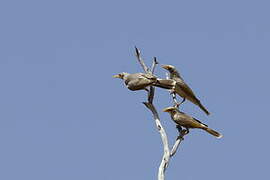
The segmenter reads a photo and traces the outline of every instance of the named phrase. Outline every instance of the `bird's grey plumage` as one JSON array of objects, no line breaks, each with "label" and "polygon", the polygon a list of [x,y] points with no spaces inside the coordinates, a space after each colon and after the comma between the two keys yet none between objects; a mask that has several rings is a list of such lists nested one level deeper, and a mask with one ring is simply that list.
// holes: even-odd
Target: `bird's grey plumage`
[{"label": "bird's grey plumage", "polygon": [[186,98],[187,99],[196,105],[197,105],[208,115],[210,114],[208,110],[202,105],[200,101],[196,96],[194,92],[192,90],[185,82],[178,71],[177,71],[175,67],[171,65],[163,65],[162,67],[167,70],[169,71],[170,75],[170,79],[171,79],[177,82],[176,83],[173,89],[174,92],[183,98],[184,98],[183,102]]},{"label": "bird's grey plumage", "polygon": [[133,91],[146,89],[146,87],[151,86],[149,85],[167,89],[171,89],[175,83],[175,81],[171,80],[159,79],[155,76],[153,74],[139,73],[130,74],[125,72],[118,74],[113,76],[113,77],[123,79],[125,84],[127,87],[129,89]]},{"label": "bird's grey plumage", "polygon": [[183,112],[179,111],[179,109],[175,107],[168,107],[163,110],[164,112],[168,112],[171,116],[171,118],[176,124],[186,128],[188,129],[191,128],[197,128],[202,129],[209,133],[218,138],[221,138],[222,136],[221,134],[214,130],[210,128],[205,124],[194,118],[188,115]]},{"label": "bird's grey plumage", "polygon": [[131,74],[124,76],[124,81],[126,85],[128,88],[129,89],[134,91],[137,90],[145,89],[148,86],[156,82],[157,78],[154,76],[150,74],[138,73],[134,73],[136,74]]}]

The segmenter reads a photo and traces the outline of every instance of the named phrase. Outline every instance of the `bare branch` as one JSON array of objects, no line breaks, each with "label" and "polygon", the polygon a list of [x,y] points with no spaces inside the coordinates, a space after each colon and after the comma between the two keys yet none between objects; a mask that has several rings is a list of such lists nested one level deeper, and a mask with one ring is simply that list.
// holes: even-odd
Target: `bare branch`
[{"label": "bare branch", "polygon": [[[153,101],[155,92],[155,88],[152,86],[150,86],[150,89],[148,95],[148,102],[144,102],[143,104],[152,112],[154,120],[155,120],[156,126],[160,134],[163,144],[163,151],[164,151],[161,163],[159,167],[158,176],[158,180],[164,180],[165,178],[165,171],[168,166],[168,165],[170,158],[170,151],[169,147],[168,140],[165,130],[162,125],[157,111],[154,105],[153,106]],[[145,73],[152,73],[153,75],[156,66],[158,63],[156,59],[157,58],[154,58],[151,69],[151,72],[149,69],[145,64],[141,56],[139,49],[135,47],[136,52],[136,56]]]},{"label": "bare branch", "polygon": [[182,126],[177,126],[176,128],[178,129],[179,135],[176,139],[175,144],[174,144],[170,154],[170,157],[174,156],[177,151],[178,148],[180,144],[184,139],[184,137],[187,133],[188,134],[187,130],[184,129],[184,130],[180,127]]},{"label": "bare branch", "polygon": [[153,75],[155,70],[157,63],[158,65],[158,62],[156,58],[155,56],[151,67],[151,72]]},{"label": "bare branch", "polygon": [[157,113],[156,109],[153,104],[148,102],[144,102],[144,105],[152,112],[156,125],[157,128],[161,136],[161,137],[163,144],[163,151],[164,151],[161,163],[159,167],[158,176],[158,180],[164,180],[165,178],[165,171],[168,166],[168,165],[170,158],[170,151],[167,136],[165,130],[161,124],[158,113]]},{"label": "bare branch", "polygon": [[[153,102],[154,95],[155,89],[153,86],[150,86],[150,91],[148,99],[148,102],[152,104]],[[156,57],[154,57],[154,58],[151,69],[151,74],[155,74],[154,73],[155,68],[158,63],[156,59]]]},{"label": "bare branch", "polygon": [[155,88],[152,86],[150,86],[150,92],[148,98],[148,102],[152,104],[153,103]]},{"label": "bare branch", "polygon": [[180,144],[183,139],[184,138],[182,138],[179,136],[178,136],[172,149],[170,155],[170,157],[174,156],[177,151],[178,148]]},{"label": "bare branch", "polygon": [[135,46],[136,56],[138,61],[142,67],[145,73],[148,73],[149,72],[149,68],[145,65],[144,61],[141,56],[140,50]]},{"label": "bare branch", "polygon": [[[177,126],[177,127],[179,134],[173,147],[171,153],[170,150],[167,135],[160,121],[160,119],[157,111],[154,105],[153,106],[153,101],[155,92],[155,88],[152,86],[150,86],[148,94],[148,102],[143,102],[144,105],[152,112],[155,123],[158,130],[160,134],[163,145],[163,155],[162,160],[159,167],[158,176],[158,180],[164,180],[165,178],[165,172],[168,166],[170,158],[171,157],[176,153],[179,146],[181,142],[184,138],[183,138],[186,133],[187,135],[186,130],[182,130],[181,126]],[[136,56],[139,62],[145,73],[149,73],[153,74],[158,63],[156,58],[155,56],[152,65],[150,70],[145,64],[141,56],[140,50],[139,49],[135,47],[136,52]],[[171,93],[173,97],[173,99],[176,105],[178,104],[174,93]],[[168,75],[167,74],[167,79],[169,79]]]}]

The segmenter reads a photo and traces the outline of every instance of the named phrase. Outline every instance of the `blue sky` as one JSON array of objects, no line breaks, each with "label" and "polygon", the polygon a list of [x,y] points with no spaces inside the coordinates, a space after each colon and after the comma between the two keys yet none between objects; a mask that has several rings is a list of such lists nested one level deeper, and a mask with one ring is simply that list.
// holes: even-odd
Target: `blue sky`
[{"label": "blue sky", "polygon": [[[185,139],[177,153],[172,159],[166,174],[167,179],[215,179],[224,180],[229,178],[238,179],[269,179],[269,125],[268,114],[270,97],[269,72],[270,44],[269,1],[228,0],[224,1],[205,0],[181,1],[105,1],[101,0],[81,1],[28,1],[9,1],[1,0],[0,5],[0,81],[1,85],[0,96],[0,179],[11,180],[23,179],[27,180],[92,179],[108,180],[115,179],[155,179],[162,154],[161,140],[149,111],[141,104],[145,99],[145,91],[132,92],[125,88],[120,80],[111,78],[114,74],[125,71],[133,73],[142,71],[134,56],[134,46],[139,47],[147,64],[151,64],[154,55],[161,64],[172,64],[178,68],[186,81],[212,114],[208,117],[194,105],[187,101],[181,109],[224,134],[224,138],[218,140],[199,130],[193,130]],[[171,145],[177,134],[173,123],[168,115],[160,110],[171,105],[171,99],[167,91],[156,90],[155,104],[160,113],[161,122],[165,126]],[[156,75],[165,78],[165,71],[158,66]]]}]

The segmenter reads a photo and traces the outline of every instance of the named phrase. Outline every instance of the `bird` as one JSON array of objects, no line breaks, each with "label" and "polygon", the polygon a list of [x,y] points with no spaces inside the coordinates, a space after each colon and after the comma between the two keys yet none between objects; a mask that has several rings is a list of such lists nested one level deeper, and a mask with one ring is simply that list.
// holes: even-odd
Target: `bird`
[{"label": "bird", "polygon": [[118,78],[123,79],[126,86],[129,90],[134,91],[140,90],[144,90],[148,91],[147,87],[150,86],[154,86],[162,88],[169,89],[173,88],[175,81],[173,80],[162,79],[158,78],[152,74],[148,73],[136,73],[132,74],[125,72],[123,72],[113,76],[114,78]]},{"label": "bird", "polygon": [[174,87],[173,89],[172,87],[172,92],[177,94],[183,98],[182,102],[179,104],[181,104],[187,99],[196,105],[200,107],[200,109],[204,111],[207,115],[210,115],[210,112],[202,105],[200,101],[196,96],[192,90],[186,83],[180,75],[180,74],[176,69],[174,66],[170,65],[162,65],[162,69],[163,68],[169,71],[170,75],[169,79],[171,79],[175,81],[176,83]]},{"label": "bird", "polygon": [[186,128],[187,132],[189,132],[189,128],[195,128],[202,129],[209,133],[217,138],[221,138],[223,135],[216,131],[210,128],[205,124],[194,118],[188,115],[183,112],[182,112],[176,107],[168,107],[163,109],[163,112],[167,112],[171,115],[171,119],[178,125]]}]

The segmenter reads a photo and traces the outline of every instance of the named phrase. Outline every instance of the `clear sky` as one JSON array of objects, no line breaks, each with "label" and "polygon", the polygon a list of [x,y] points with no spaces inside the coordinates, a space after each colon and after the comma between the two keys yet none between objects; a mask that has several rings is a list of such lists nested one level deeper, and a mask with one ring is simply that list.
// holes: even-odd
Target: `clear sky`
[{"label": "clear sky", "polygon": [[[162,154],[162,144],[150,112],[141,104],[145,99],[145,92],[132,92],[125,88],[122,81],[111,78],[114,74],[125,71],[133,73],[142,71],[134,56],[134,46],[139,47],[147,64],[151,64],[154,55],[161,64],[172,64],[178,68],[186,81],[212,114],[208,117],[197,107],[187,101],[181,109],[224,134],[224,138],[217,139],[200,130],[193,130],[185,139],[177,153],[172,159],[166,174],[167,179],[183,179],[187,180],[202,179],[214,180],[241,179],[249,180],[258,179],[269,179],[270,156],[269,133],[269,111],[270,23],[269,1],[229,0],[224,1],[208,0],[147,1],[139,0],[134,1],[120,0],[107,1],[101,0],[80,1],[58,0],[38,1],[0,0],[0,7],[0,132],[0,179],[7,180],[94,180],[122,180],[155,179]],[[177,135],[174,125],[167,113],[161,113],[161,109],[171,105],[171,99],[167,92],[157,88],[155,104],[160,113],[161,121],[167,131],[171,145]],[[165,70],[158,66],[157,75],[165,78]]]}]

